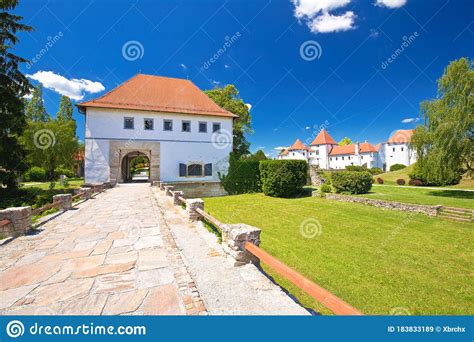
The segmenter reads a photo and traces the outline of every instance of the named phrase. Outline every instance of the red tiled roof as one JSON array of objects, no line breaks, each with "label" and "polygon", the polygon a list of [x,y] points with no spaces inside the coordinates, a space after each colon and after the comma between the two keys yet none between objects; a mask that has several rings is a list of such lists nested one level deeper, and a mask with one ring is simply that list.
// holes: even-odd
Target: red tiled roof
[{"label": "red tiled roof", "polygon": [[79,108],[95,107],[100,108],[132,109],[137,110],[205,115],[229,117],[236,117],[238,116],[220,107],[215,103],[195,85],[189,80],[150,75],[138,74],[133,77],[99,98],[92,100],[83,102],[78,104]]},{"label": "red tiled roof", "polygon": [[309,148],[298,139],[297,139],[293,145],[287,149],[288,151],[295,150],[308,150]]},{"label": "red tiled roof", "polygon": [[355,145],[350,144],[352,145],[338,146],[339,145],[334,146],[329,154],[330,156],[335,155],[354,155],[355,153]]},{"label": "red tiled roof", "polygon": [[365,142],[360,144],[360,150],[359,148],[360,153],[376,152],[378,151],[376,147],[367,142]]},{"label": "red tiled roof", "polygon": [[388,143],[394,144],[401,143],[406,143],[411,141],[411,138],[414,132],[413,128],[409,130],[398,130],[391,136],[387,142]]},{"label": "red tiled roof", "polygon": [[289,154],[288,150],[286,148],[285,150],[281,151],[280,155],[283,156],[285,156]]},{"label": "red tiled roof", "polygon": [[317,136],[310,145],[312,146],[317,145],[324,145],[328,144],[337,145],[337,144],[334,140],[325,129],[322,129]]}]

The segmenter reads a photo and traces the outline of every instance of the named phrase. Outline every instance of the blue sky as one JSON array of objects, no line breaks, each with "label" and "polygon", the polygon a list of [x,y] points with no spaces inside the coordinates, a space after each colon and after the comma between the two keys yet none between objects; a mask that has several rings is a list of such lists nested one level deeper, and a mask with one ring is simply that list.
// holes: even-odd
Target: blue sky
[{"label": "blue sky", "polygon": [[[245,102],[250,104],[254,133],[248,137],[253,151],[262,147],[266,153],[275,155],[275,148],[290,145],[297,137],[308,143],[323,125],[337,141],[346,136],[357,142],[367,140],[373,143],[384,141],[395,129],[415,127],[419,111],[419,102],[436,96],[436,80],[449,62],[464,56],[472,58],[474,54],[474,0],[347,0],[179,1],[127,1],[72,0],[65,1],[22,1],[16,11],[35,31],[23,34],[15,52],[32,62],[21,70],[31,76],[32,83],[43,82],[46,108],[52,116],[57,112],[60,93],[69,95],[77,100],[94,98],[113,88],[139,72],[174,77],[189,78],[203,90],[230,83],[235,84]],[[74,115],[78,123],[78,137],[84,137],[84,117],[76,111]]]}]

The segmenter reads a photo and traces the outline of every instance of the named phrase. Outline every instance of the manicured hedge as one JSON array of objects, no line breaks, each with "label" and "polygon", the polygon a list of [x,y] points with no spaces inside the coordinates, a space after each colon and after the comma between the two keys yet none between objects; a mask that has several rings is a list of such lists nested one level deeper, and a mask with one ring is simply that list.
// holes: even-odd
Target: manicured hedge
[{"label": "manicured hedge", "polygon": [[60,174],[61,175],[65,175],[66,177],[70,178],[74,177],[74,173],[72,170],[65,168],[61,167],[57,167],[59,168],[54,169],[54,173],[55,179],[59,179]]},{"label": "manicured hedge", "polygon": [[336,172],[332,174],[332,185],[336,193],[362,194],[369,192],[372,186],[372,175],[368,172],[340,171],[342,172]]},{"label": "manicured hedge", "polygon": [[390,167],[390,171],[396,171],[401,170],[406,168],[406,166],[402,164],[395,164]]},{"label": "manicured hedge", "polygon": [[276,197],[291,197],[300,194],[304,185],[306,184],[307,176],[307,170],[308,166],[306,161],[300,160],[267,160],[260,162],[260,173],[262,184],[262,189],[265,195]]},{"label": "manicured hedge", "polygon": [[27,170],[24,175],[25,181],[29,182],[31,181],[32,182],[36,181],[37,182],[41,182],[46,180],[46,172],[43,168],[35,166]]},{"label": "manicured hedge", "polygon": [[237,160],[231,155],[229,162],[229,169],[227,175],[219,175],[220,177],[221,183],[225,190],[230,194],[237,194],[257,192],[261,192],[261,187],[259,165],[259,160]]}]

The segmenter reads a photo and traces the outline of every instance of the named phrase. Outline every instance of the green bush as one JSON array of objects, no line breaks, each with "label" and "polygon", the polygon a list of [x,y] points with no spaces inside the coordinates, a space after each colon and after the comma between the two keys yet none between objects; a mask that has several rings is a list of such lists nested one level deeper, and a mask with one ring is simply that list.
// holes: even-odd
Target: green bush
[{"label": "green bush", "polygon": [[259,160],[238,160],[231,154],[229,162],[229,169],[226,175],[219,174],[222,186],[230,194],[237,194],[257,192],[261,192],[261,187],[259,165]]},{"label": "green bush", "polygon": [[306,161],[300,160],[267,160],[260,162],[260,173],[262,185],[262,189],[265,195],[276,197],[291,197],[301,193],[303,187],[306,183],[308,166]]},{"label": "green bush", "polygon": [[390,169],[391,173],[393,171],[396,171],[401,170],[406,168],[406,166],[402,164],[395,164],[391,166]]},{"label": "green bush", "polygon": [[418,179],[410,179],[409,181],[409,185],[414,186],[422,186],[424,185],[422,181]]},{"label": "green bush", "polygon": [[35,181],[39,182],[47,180],[46,179],[46,172],[43,168],[35,166],[26,171],[26,172],[24,176],[25,177],[25,181]]},{"label": "green bush", "polygon": [[355,172],[367,171],[367,168],[364,166],[350,165],[345,167],[346,171],[357,171]]},{"label": "green bush", "polygon": [[403,186],[404,184],[405,186],[405,182],[406,183],[404,179],[397,179],[396,181],[397,185]]},{"label": "green bush", "polygon": [[362,194],[369,192],[372,186],[372,175],[366,171],[362,172],[344,171],[339,172],[332,173],[332,185],[336,193]]},{"label": "green bush", "polygon": [[325,193],[330,193],[332,192],[332,188],[329,184],[325,183],[323,183],[320,187],[320,192]]},{"label": "green bush", "polygon": [[61,167],[59,167],[54,170],[54,175],[55,179],[58,179],[60,175],[64,175],[69,178],[72,177],[74,177],[74,172],[69,169]]},{"label": "green bush", "polygon": [[383,170],[381,168],[375,167],[373,168],[372,168],[368,171],[373,175],[378,175],[383,173]]},{"label": "green bush", "polygon": [[378,184],[384,184],[384,180],[381,178],[379,177],[376,179]]}]

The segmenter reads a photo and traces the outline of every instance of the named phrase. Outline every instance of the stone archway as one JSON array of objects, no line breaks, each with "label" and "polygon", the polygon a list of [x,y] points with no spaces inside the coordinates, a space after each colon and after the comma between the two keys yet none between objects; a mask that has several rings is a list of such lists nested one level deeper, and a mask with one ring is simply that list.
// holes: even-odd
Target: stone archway
[{"label": "stone archway", "polygon": [[135,158],[140,157],[145,157],[148,162],[148,166],[150,163],[150,156],[145,153],[138,151],[128,152],[128,153],[122,157],[120,169],[121,169],[121,180],[124,182],[138,182],[149,181],[149,168],[148,170],[148,174],[145,178],[141,176],[135,177],[132,171],[132,162]]},{"label": "stone archway", "polygon": [[126,182],[128,170],[124,170],[123,168],[125,164],[129,163],[128,157],[133,156],[136,154],[145,156],[148,158],[150,167],[149,170],[149,182],[158,181],[160,180],[160,142],[136,141],[126,140],[124,141],[111,141],[109,147],[109,155],[110,177],[111,181],[115,180],[120,183]]}]

